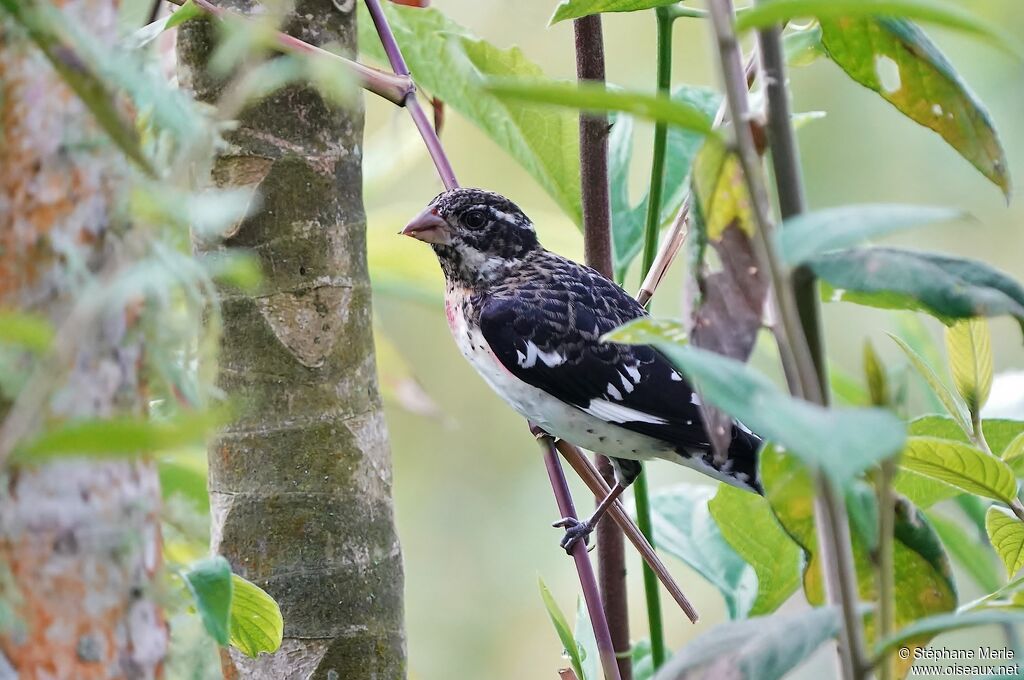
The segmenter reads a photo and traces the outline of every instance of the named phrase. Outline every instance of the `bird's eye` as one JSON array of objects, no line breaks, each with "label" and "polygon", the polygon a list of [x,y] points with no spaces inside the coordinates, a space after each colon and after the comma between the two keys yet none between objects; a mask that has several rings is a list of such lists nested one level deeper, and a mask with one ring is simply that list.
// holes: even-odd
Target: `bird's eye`
[{"label": "bird's eye", "polygon": [[487,220],[485,214],[479,210],[473,210],[466,213],[463,217],[463,222],[468,228],[475,229],[483,227]]}]

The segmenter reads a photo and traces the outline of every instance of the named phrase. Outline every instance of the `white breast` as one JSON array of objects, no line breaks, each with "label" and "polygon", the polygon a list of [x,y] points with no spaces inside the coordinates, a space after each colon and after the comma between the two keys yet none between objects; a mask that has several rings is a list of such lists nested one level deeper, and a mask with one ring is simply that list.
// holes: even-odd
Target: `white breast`
[{"label": "white breast", "polygon": [[[519,379],[506,369],[494,354],[480,331],[468,329],[462,310],[462,296],[459,291],[451,291],[446,300],[446,308],[453,337],[462,353],[494,391],[522,415],[554,436],[565,439],[579,446],[613,457],[640,460],[659,458],[680,462],[680,457],[670,446],[656,439],[622,428],[570,405]],[[527,347],[517,355],[521,365],[527,366],[526,362],[541,361],[550,365],[565,359],[554,353],[543,353]]]}]

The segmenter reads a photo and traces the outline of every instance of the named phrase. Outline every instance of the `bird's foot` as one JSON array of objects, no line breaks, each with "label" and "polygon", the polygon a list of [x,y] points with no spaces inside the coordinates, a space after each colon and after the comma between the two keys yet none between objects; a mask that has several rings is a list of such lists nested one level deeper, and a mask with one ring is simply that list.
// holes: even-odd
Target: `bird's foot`
[{"label": "bird's foot", "polygon": [[586,546],[589,541],[589,535],[594,531],[594,527],[590,522],[570,517],[565,517],[555,522],[551,525],[555,527],[565,528],[565,533],[560,542],[560,546],[565,550],[567,554],[571,554],[577,542],[582,539]]}]

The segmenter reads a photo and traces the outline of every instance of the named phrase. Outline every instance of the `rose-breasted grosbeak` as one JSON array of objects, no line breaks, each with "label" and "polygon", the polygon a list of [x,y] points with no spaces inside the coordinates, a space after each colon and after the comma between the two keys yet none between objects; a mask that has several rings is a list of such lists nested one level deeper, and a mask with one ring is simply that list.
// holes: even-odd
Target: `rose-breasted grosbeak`
[{"label": "rose-breasted grosbeak", "polygon": [[640,473],[642,460],[661,459],[692,467],[714,478],[749,491],[762,492],[757,476],[757,451],[761,440],[736,423],[725,462],[716,462],[700,414],[698,395],[662,354],[652,347],[600,342],[602,335],[629,321],[646,315],[646,310],[623,289],[594,270],[548,251],[539,244],[532,222],[513,202],[498,194],[477,189],[457,189],[440,194],[401,232],[432,245],[446,278],[446,314],[458,348],[491,387],[520,414],[550,434],[609,457],[615,467],[617,484],[588,521],[563,520],[555,524],[568,529],[562,544],[568,551],[578,538],[586,538],[604,511]]}]

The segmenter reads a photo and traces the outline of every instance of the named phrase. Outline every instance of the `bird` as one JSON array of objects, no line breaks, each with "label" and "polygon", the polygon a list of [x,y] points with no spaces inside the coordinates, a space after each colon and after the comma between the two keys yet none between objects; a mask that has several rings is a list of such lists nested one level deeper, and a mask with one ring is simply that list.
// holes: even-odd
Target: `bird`
[{"label": "bird", "polygon": [[560,544],[568,552],[591,533],[606,510],[642,472],[642,462],[659,459],[691,467],[715,479],[747,491],[764,494],[758,476],[757,457],[762,439],[734,420],[726,456],[715,456],[701,416],[701,398],[686,379],[655,346],[604,342],[601,337],[623,324],[647,316],[648,311],[621,287],[594,269],[545,249],[538,240],[534,224],[516,204],[500,194],[476,188],[456,188],[440,193],[400,233],[431,245],[446,279],[445,308],[448,324],[459,350],[485,381],[512,408],[545,433],[610,458],[617,482],[588,519],[563,518],[553,524],[566,530]]}]

